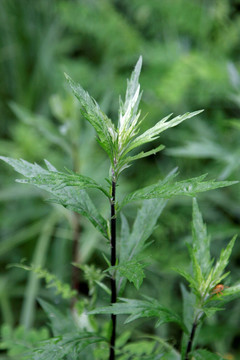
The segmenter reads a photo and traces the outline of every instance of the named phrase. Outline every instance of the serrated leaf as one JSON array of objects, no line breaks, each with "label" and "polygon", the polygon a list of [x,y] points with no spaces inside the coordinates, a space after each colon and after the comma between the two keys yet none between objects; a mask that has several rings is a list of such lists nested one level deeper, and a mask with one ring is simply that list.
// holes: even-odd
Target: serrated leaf
[{"label": "serrated leaf", "polygon": [[237,181],[220,181],[218,182],[214,180],[207,181],[203,181],[207,174],[205,174],[198,177],[173,183],[172,184],[172,179],[166,180],[161,181],[156,184],[148,186],[142,189],[140,189],[126,196],[122,203],[120,204],[120,208],[129,203],[129,202],[147,199],[159,198],[163,198],[167,199],[176,196],[180,196],[184,195],[194,197],[198,193],[207,191],[215,189],[232,185],[238,183]]},{"label": "serrated leaf", "polygon": [[[28,182],[50,193],[55,197],[51,200],[56,203],[60,204],[69,209],[77,212],[87,217],[96,228],[101,232],[104,237],[108,238],[108,230],[107,221],[99,213],[86,192],[80,187],[99,187],[92,179],[82,176],[74,178],[74,175],[56,172],[56,169],[53,171],[46,170],[37,164],[32,164],[24,160],[17,160],[5,157],[0,157],[4,161],[13,167],[18,172],[26,177]],[[48,167],[52,166],[48,161]]]},{"label": "serrated leaf", "polygon": [[195,294],[199,295],[201,298],[202,294],[202,288],[205,281],[205,280],[202,273],[201,268],[195,253],[195,250],[193,249],[189,246],[189,250],[193,272],[193,277],[196,283],[195,292]]},{"label": "serrated leaf", "polygon": [[200,350],[196,350],[191,353],[195,360],[224,360],[224,358],[219,355],[215,353],[213,353],[204,349],[198,349]]},{"label": "serrated leaf", "polygon": [[167,360],[180,360],[180,356],[174,348],[161,338],[152,336],[148,336],[146,340],[137,340],[139,341],[126,343],[119,358],[119,360],[158,360],[162,359]]},{"label": "serrated leaf", "polygon": [[189,284],[189,286],[195,290],[195,292],[198,291],[198,283],[194,277],[187,271],[181,268],[177,267],[173,267],[174,272],[175,271],[185,278]]},{"label": "serrated leaf", "polygon": [[80,103],[80,109],[82,114],[86,119],[94,128],[99,138],[99,143],[106,152],[113,163],[114,146],[114,142],[117,136],[115,130],[114,125],[111,121],[107,116],[107,115],[103,113],[95,100],[89,96],[89,95],[80,85],[75,83],[66,73],[65,75],[67,80],[74,94]]},{"label": "serrated leaf", "polygon": [[132,282],[137,289],[139,289],[145,276],[144,272],[143,270],[146,265],[141,263],[135,259],[134,260],[130,260],[122,263],[120,265],[114,266],[109,267],[106,271],[108,271],[117,270],[120,276],[122,276],[126,278],[131,282]]},{"label": "serrated leaf", "polygon": [[221,251],[220,257],[215,266],[213,272],[213,278],[216,279],[220,278],[223,272],[228,264],[230,255],[231,255],[234,244],[237,237],[237,236],[238,235],[234,236],[228,244],[226,248]]},{"label": "serrated leaf", "polygon": [[[158,219],[167,203],[167,200],[161,199],[162,200],[154,199],[143,201],[142,207],[138,210],[137,215],[135,219],[131,233],[127,232],[127,233],[121,235],[120,252],[120,264],[122,261],[131,260],[135,256],[139,254],[143,249],[145,245],[146,240],[150,237],[156,225]],[[122,229],[126,230],[126,221],[125,219],[122,225]]]},{"label": "serrated leaf", "polygon": [[87,332],[82,333],[78,332],[73,332],[65,335],[52,338],[46,341],[41,342],[34,350],[33,352],[28,353],[28,359],[35,360],[45,360],[51,358],[51,360],[64,360],[70,356],[72,360],[79,360],[79,354],[87,347],[92,344],[106,341],[106,339],[92,332],[91,333]]},{"label": "serrated leaf", "polygon": [[240,295],[240,284],[235,284],[237,285],[234,285],[230,287],[225,288],[223,294],[224,296],[235,295]]},{"label": "serrated leaf", "polygon": [[108,196],[106,190],[104,189],[92,179],[89,177],[78,174],[73,172],[65,173],[57,171],[55,167],[49,162],[45,160],[45,162],[47,165],[48,169],[54,169],[52,170],[46,170],[36,164],[32,164],[26,161],[21,159],[19,160],[0,156],[0,159],[4,161],[10,165],[18,172],[28,178],[26,179],[18,179],[17,181],[21,183],[26,183],[38,186],[39,187],[44,188],[44,186],[51,187],[53,191],[55,190],[59,190],[65,187],[74,186],[78,187],[79,189],[94,188],[101,190],[104,194]]},{"label": "serrated leaf", "polygon": [[158,146],[158,147],[146,152],[143,151],[138,154],[134,156],[132,156],[124,157],[122,161],[121,159],[119,162],[119,172],[120,172],[125,168],[130,166],[129,164],[133,161],[146,157],[147,157],[154,154],[154,155],[158,152],[164,149],[166,147],[163,145]]},{"label": "serrated leaf", "polygon": [[0,350],[7,350],[8,358],[14,359],[18,359],[22,360],[24,359],[28,360],[29,358],[25,356],[26,352],[32,349],[38,345],[40,341],[47,340],[49,337],[49,333],[48,329],[43,327],[36,329],[26,329],[26,327],[22,325],[13,327],[14,329],[8,324],[3,324],[1,327],[1,335]]},{"label": "serrated leaf", "polygon": [[[152,199],[144,201],[142,207],[138,210],[137,215],[135,219],[131,233],[126,219],[123,214],[121,214],[122,224],[121,228],[120,243],[120,264],[127,261],[134,259],[144,248],[148,239],[152,233],[156,225],[157,221],[163,210],[168,200],[162,199]],[[118,291],[122,292],[124,288],[125,284],[124,278],[118,275],[117,276]]]},{"label": "serrated leaf", "polygon": [[207,317],[210,317],[213,316],[217,311],[224,310],[218,307],[214,307],[212,306],[210,307],[204,307],[203,310]]},{"label": "serrated leaf", "polygon": [[128,152],[146,143],[151,142],[155,140],[159,137],[161,133],[169,128],[173,127],[179,124],[185,120],[197,115],[203,111],[204,110],[200,110],[191,113],[187,113],[183,115],[180,115],[168,121],[167,121],[170,117],[172,114],[169,115],[164,118],[157,123],[156,125],[149,129],[139,136],[132,141],[128,148]]},{"label": "serrated leaf", "polygon": [[209,298],[206,302],[203,310],[207,309],[208,312],[208,308],[215,308],[216,310],[217,311],[222,310],[221,308],[231,301],[239,298],[240,296],[240,284],[237,284],[230,287],[225,287],[224,290],[220,293],[213,296]]},{"label": "serrated leaf", "polygon": [[113,314],[117,315],[122,314],[130,314],[130,316],[126,319],[125,323],[128,323],[139,318],[146,317],[154,317],[158,318],[157,325],[160,325],[164,323],[170,322],[174,322],[178,324],[185,330],[186,330],[185,326],[182,321],[178,314],[175,313],[166,307],[160,305],[158,301],[150,298],[146,298],[149,300],[137,300],[120,298],[121,302],[115,303],[110,306],[96,309],[88,313],[91,314]]}]

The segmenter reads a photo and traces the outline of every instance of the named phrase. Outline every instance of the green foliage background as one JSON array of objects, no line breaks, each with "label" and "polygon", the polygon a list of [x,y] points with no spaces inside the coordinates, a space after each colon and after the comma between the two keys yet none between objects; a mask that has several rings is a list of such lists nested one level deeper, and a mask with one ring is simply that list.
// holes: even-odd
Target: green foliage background
[{"label": "green foliage background", "polygon": [[[98,180],[109,170],[103,152],[95,142],[94,132],[82,118],[78,110],[78,105],[70,93],[63,76],[64,71],[80,83],[98,102],[103,110],[113,118],[117,118],[118,96],[124,94],[127,78],[141,53],[143,57],[143,68],[140,80],[143,93],[141,107],[143,115],[148,114],[143,126],[149,127],[172,111],[175,115],[200,109],[206,109],[200,115],[163,134],[162,142],[168,146],[161,154],[144,159],[127,169],[121,180],[122,190],[135,190],[140,186],[148,185],[166,176],[177,165],[182,178],[208,173],[219,180],[239,180],[240,152],[239,134],[240,98],[239,58],[240,2],[225,0],[200,1],[184,0],[130,0],[53,1],[0,0],[0,108],[1,112],[0,143],[0,154],[40,163],[46,158],[60,170],[66,167]],[[43,192],[14,183],[15,174],[1,162],[0,167],[0,267],[0,299],[1,321],[12,328],[20,325],[39,328],[46,322],[45,316],[35,302],[37,296],[53,300],[61,305],[61,299],[41,284],[34,274],[14,268],[6,269],[8,263],[18,263],[23,259],[46,268],[65,282],[71,282],[71,248],[76,219],[60,207],[43,201],[47,196]],[[191,201],[184,198],[169,201],[152,238],[153,243],[146,251],[146,257],[150,259],[141,291],[176,309],[181,310],[180,278],[171,269],[174,265],[183,266],[189,262],[185,244],[190,239]],[[199,195],[199,205],[212,237],[212,254],[217,256],[230,237],[239,232],[240,212],[239,185]],[[239,339],[239,302],[233,302],[230,308],[206,322],[199,338],[199,344],[222,354],[231,353],[235,360],[240,356]],[[81,218],[80,260],[83,265],[91,264],[101,268],[105,262],[100,253],[105,251],[106,245],[98,236],[92,226]],[[180,341],[177,327],[165,325],[155,330],[151,320],[139,322],[143,333],[160,336],[171,341]],[[237,239],[231,261],[231,283],[239,278],[240,247]],[[29,338],[48,338],[42,329],[38,336],[29,332]],[[107,212],[101,196],[94,199],[102,208],[103,213]],[[81,293],[87,296],[87,280],[82,280]],[[132,220],[136,211],[130,206],[126,213]],[[2,351],[0,358],[5,359],[13,356]],[[134,290],[130,286],[127,290],[132,297]],[[22,336],[21,328],[16,328],[19,332],[18,339]]]}]

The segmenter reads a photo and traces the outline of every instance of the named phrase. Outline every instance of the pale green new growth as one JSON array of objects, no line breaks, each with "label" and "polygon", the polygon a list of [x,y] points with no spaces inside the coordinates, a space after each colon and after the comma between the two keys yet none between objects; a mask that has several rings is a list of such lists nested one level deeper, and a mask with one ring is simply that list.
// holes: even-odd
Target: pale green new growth
[{"label": "pale green new growth", "polygon": [[140,116],[140,111],[138,111],[138,108],[142,93],[140,93],[140,89],[139,78],[141,70],[142,64],[142,57],[140,57],[131,76],[130,80],[127,81],[127,89],[125,97],[125,102],[123,103],[120,96],[119,107],[118,135],[118,148],[119,152],[121,152],[125,144],[133,137],[137,134],[139,125],[138,120]]},{"label": "pale green new growth", "polygon": [[142,65],[142,57],[140,57],[137,63],[129,81],[127,83],[127,87],[124,104],[120,97],[118,127],[116,130],[113,123],[101,110],[95,100],[90,97],[88,93],[83,90],[81,86],[77,84],[67,75],[65,75],[74,94],[80,102],[80,108],[82,113],[95,129],[99,139],[99,143],[107,153],[110,159],[116,178],[125,168],[129,167],[131,162],[136,160],[156,153],[162,150],[165,146],[161,145],[147,152],[142,151],[136,155],[130,156],[127,155],[129,152],[140,146],[153,141],[157,139],[163,131],[175,126],[188,119],[202,112],[203,110],[196,111],[192,113],[188,113],[181,115],[169,120],[171,114],[165,117],[154,126],[137,137],[142,120],[139,120],[140,116],[140,112],[138,108],[142,93],[140,92],[139,77]]}]

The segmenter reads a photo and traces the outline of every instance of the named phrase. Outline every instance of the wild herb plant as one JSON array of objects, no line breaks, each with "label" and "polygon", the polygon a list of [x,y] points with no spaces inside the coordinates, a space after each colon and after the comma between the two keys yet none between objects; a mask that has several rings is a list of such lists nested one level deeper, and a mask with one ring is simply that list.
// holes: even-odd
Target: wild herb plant
[{"label": "wild herb plant", "polygon": [[[94,128],[97,134],[97,140],[99,144],[106,153],[110,161],[110,168],[109,175],[104,185],[87,176],[71,171],[59,172],[49,161],[45,160],[47,169],[36,164],[32,164],[24,160],[17,160],[7,157],[0,157],[26,178],[16,181],[33,185],[47,191],[53,196],[50,200],[86,217],[109,244],[110,259],[106,258],[108,267],[105,271],[110,275],[110,290],[102,281],[103,275],[95,282],[110,294],[110,307],[99,310],[93,310],[91,314],[104,313],[111,313],[111,332],[105,336],[99,334],[96,327],[82,326],[72,323],[71,319],[58,313],[53,306],[41,300],[41,304],[52,320],[53,333],[55,337],[47,341],[32,352],[31,359],[79,359],[79,352],[84,352],[87,346],[101,342],[109,342],[109,360],[114,360],[119,353],[117,345],[117,315],[121,313],[130,313],[129,321],[142,317],[148,317],[157,316],[159,325],[168,322],[177,322],[188,335],[189,327],[179,316],[165,306],[161,306],[158,301],[150,298],[142,300],[125,299],[119,303],[118,297],[123,293],[127,281],[132,282],[138,290],[145,276],[143,271],[145,264],[141,256],[147,245],[147,241],[168,199],[176,196],[183,195],[194,197],[198,193],[234,184],[237,182],[205,180],[206,174],[191,179],[176,181],[176,169],[155,184],[137,190],[127,195],[122,199],[117,199],[117,187],[120,174],[136,160],[155,154],[162,150],[165,146],[159,145],[151,150],[138,152],[139,147],[157,140],[162,132],[181,123],[185,120],[199,114],[202,110],[171,118],[171,114],[161,120],[151,128],[139,135],[140,127],[142,120],[138,108],[141,97],[140,86],[138,81],[143,61],[140,57],[127,85],[125,100],[120,99],[119,110],[119,117],[117,126],[112,122],[83,88],[66,75],[67,79],[74,94],[79,101],[81,113]],[[199,258],[195,253],[202,255],[202,246],[198,249],[200,241],[195,240],[196,246],[191,253],[193,264],[193,276],[184,274],[194,290],[198,305],[193,324],[195,329],[203,314],[213,312],[215,308],[211,307],[207,311],[206,302],[212,288],[223,279],[222,273],[226,265],[233,242],[220,258],[215,270],[209,270],[210,262],[202,269],[198,262]],[[109,219],[104,218],[98,210],[90,196],[92,192],[88,193],[89,189],[94,189],[102,194],[109,203]],[[137,215],[131,232],[122,211],[125,205],[142,200],[143,204]],[[44,271],[33,267],[31,268],[60,287],[56,279]],[[185,354],[187,359],[191,349],[192,339],[196,330],[192,331]],[[117,237],[117,219],[121,214],[121,235]],[[177,351],[171,351],[170,356],[179,359]],[[94,352],[90,350],[87,354],[89,359],[94,358]],[[81,303],[77,302],[73,311],[77,312]],[[87,316],[81,305],[81,315]],[[151,359],[158,359],[160,355],[155,354]],[[122,359],[127,358],[128,354],[124,353]],[[163,348],[162,355],[166,352]]]},{"label": "wild herb plant", "polygon": [[[158,300],[145,296],[143,300],[121,298],[119,302],[107,307],[98,308],[91,312],[91,314],[127,314],[130,316],[124,321],[127,323],[140,318],[147,317],[157,318],[156,327],[167,322],[176,322],[181,328],[183,333],[180,352],[172,347],[170,351],[166,349],[164,359],[188,360],[193,359],[205,360],[224,359],[220,356],[204,349],[193,349],[197,344],[196,335],[204,320],[212,316],[218,311],[223,310],[224,305],[240,296],[240,282],[231,286],[224,286],[222,282],[231,273],[225,271],[237,236],[234,236],[225,249],[222,249],[218,260],[211,258],[210,247],[210,237],[207,233],[206,225],[203,222],[202,216],[199,210],[196,198],[193,199],[192,224],[192,242],[187,244],[188,249],[191,260],[190,268],[184,269],[176,267],[172,269],[176,271],[188,282],[189,290],[181,283],[181,289],[183,300],[183,311],[181,316],[164,306],[162,306]],[[150,359],[154,359],[163,358],[155,356]]]}]

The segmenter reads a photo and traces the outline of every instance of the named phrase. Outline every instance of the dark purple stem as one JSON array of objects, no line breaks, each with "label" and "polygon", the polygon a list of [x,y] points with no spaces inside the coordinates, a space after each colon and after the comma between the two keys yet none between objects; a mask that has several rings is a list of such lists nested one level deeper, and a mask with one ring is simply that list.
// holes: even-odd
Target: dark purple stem
[{"label": "dark purple stem", "polygon": [[[116,195],[116,183],[113,179],[112,184],[111,205],[111,266],[115,266],[116,264],[116,211],[115,207]],[[115,350],[116,328],[116,319],[117,321],[116,315],[112,314],[111,316],[112,326],[112,330],[110,342],[110,347],[109,360],[114,360],[115,358]],[[116,282],[115,276],[115,272],[113,271],[111,278],[111,304],[112,304],[116,303],[117,299]]]}]

